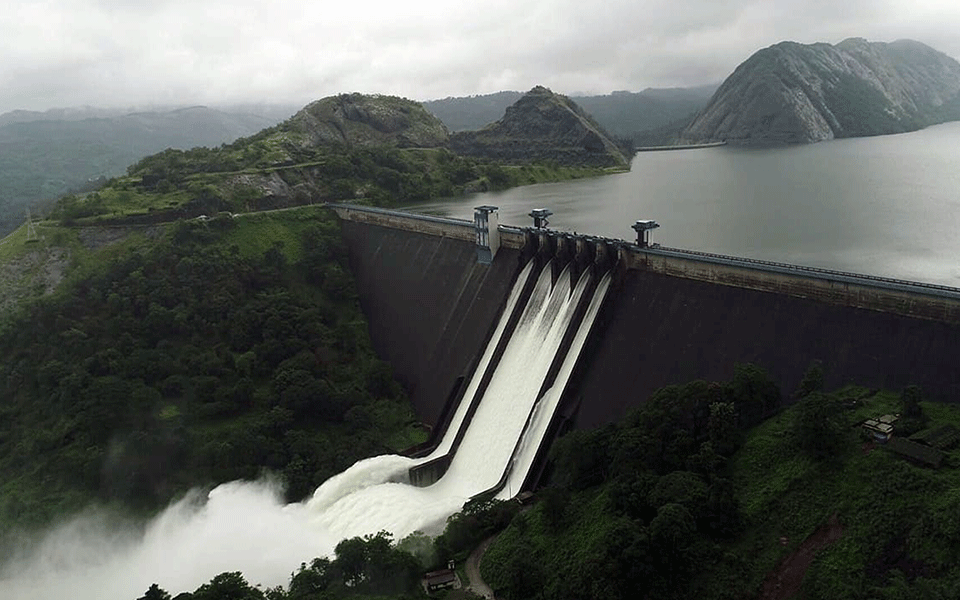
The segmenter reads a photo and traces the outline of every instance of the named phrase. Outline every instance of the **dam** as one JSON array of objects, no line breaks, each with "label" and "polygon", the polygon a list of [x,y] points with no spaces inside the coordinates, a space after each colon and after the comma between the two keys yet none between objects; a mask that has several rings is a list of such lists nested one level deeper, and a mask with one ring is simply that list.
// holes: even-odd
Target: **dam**
[{"label": "dam", "polygon": [[662,386],[700,379],[729,379],[736,363],[753,363],[767,370],[788,396],[813,360],[822,361],[828,389],[850,383],[894,390],[918,384],[930,399],[949,402],[960,400],[960,369],[956,369],[960,340],[960,289],[661,247],[528,227],[498,226],[500,248],[489,265],[478,262],[476,222],[335,204],[360,297],[377,353],[391,364],[423,421],[442,431],[452,415],[449,404],[491,334],[490,329],[521,266],[533,255],[560,256],[565,260],[582,261],[585,253],[601,251],[611,266],[610,294],[597,316],[597,333],[587,340],[583,360],[574,372],[557,414],[575,427],[589,427],[613,421]]}]

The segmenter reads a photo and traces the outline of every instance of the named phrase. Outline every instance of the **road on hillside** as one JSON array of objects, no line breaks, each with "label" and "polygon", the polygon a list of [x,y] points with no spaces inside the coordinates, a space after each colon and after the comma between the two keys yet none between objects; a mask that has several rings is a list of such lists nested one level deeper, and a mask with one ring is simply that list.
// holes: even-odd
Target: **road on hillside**
[{"label": "road on hillside", "polygon": [[479,565],[484,553],[492,542],[496,539],[497,535],[494,535],[482,542],[469,556],[466,562],[465,567],[466,572],[469,582],[468,590],[484,598],[491,600],[495,599],[493,591],[482,579],[479,570]]}]

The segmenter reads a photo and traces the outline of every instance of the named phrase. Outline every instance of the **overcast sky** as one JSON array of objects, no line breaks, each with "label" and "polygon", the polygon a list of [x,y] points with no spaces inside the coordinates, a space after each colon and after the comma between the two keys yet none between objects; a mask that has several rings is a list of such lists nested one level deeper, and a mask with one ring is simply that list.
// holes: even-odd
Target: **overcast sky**
[{"label": "overcast sky", "polygon": [[956,58],[960,56],[960,2],[952,0],[656,0],[338,0],[7,0],[0,23],[0,111],[77,106],[117,106],[247,102],[303,103],[337,93],[354,91],[396,94],[419,100],[531,88],[540,83],[565,94],[594,93],[719,82],[756,50],[783,40],[837,42],[853,35],[880,42],[912,37]]}]

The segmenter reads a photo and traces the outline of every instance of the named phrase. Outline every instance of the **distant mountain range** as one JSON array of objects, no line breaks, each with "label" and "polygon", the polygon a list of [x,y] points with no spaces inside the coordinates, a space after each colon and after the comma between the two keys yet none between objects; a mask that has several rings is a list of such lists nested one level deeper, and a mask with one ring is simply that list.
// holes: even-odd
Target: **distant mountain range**
[{"label": "distant mountain range", "polygon": [[126,167],[140,158],[167,148],[191,148],[197,146],[216,146],[259,131],[292,114],[292,110],[283,115],[284,108],[263,106],[265,115],[246,112],[231,112],[199,106],[172,110],[116,114],[117,110],[92,108],[58,109],[44,112],[14,111],[0,115],[0,237],[24,222],[26,207],[41,207],[48,201],[73,189],[83,188],[92,180],[112,177],[124,172]]},{"label": "distant mountain range", "polygon": [[[634,140],[640,133],[680,121],[677,130],[688,122],[696,112],[705,106],[716,89],[716,84],[696,87],[660,89],[649,88],[639,92],[618,91],[607,95],[587,96],[569,96],[578,105],[612,136]],[[452,97],[424,102],[424,106],[441,120],[452,131],[478,130],[500,119],[504,114],[507,107],[517,102],[523,94],[515,91],[503,91],[492,94],[466,97]]]},{"label": "distant mountain range", "polygon": [[708,104],[679,136],[680,143],[698,143],[722,141],[739,144],[802,143],[838,138],[887,134],[915,130],[937,123],[960,119],[960,62],[917,41],[903,40],[890,43],[869,42],[860,38],[852,38],[835,45],[823,43],[804,45],[792,42],[783,42],[757,52],[741,65],[723,83]]}]

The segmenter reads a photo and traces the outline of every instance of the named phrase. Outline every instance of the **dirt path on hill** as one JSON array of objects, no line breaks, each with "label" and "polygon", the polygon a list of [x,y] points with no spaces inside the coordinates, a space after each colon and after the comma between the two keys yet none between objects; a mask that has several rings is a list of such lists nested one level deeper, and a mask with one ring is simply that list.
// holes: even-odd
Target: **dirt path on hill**
[{"label": "dirt path on hill", "polygon": [[780,563],[767,577],[762,587],[760,600],[787,600],[799,593],[803,579],[817,552],[838,540],[842,534],[843,529],[835,513],[829,520],[806,539],[800,545],[792,554],[784,558]]}]

